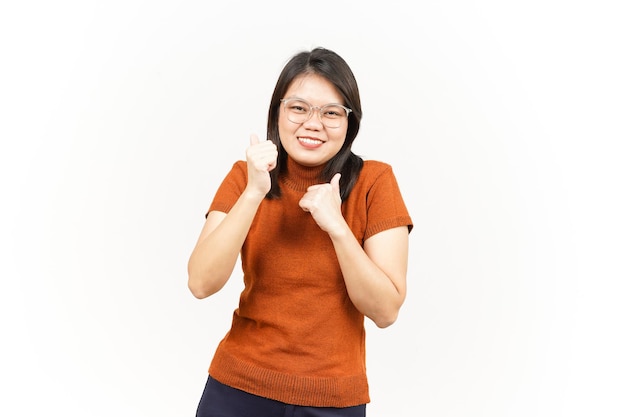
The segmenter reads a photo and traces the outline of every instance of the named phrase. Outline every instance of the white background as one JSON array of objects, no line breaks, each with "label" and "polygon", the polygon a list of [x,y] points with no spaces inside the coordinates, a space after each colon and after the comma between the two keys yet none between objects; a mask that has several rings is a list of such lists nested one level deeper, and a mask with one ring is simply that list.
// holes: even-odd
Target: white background
[{"label": "white background", "polygon": [[416,226],[410,240],[409,294],[397,323],[383,331],[368,323],[368,366],[372,398],[368,416],[625,416],[625,214],[624,181],[625,104],[624,17],[616,2],[455,0],[406,2],[320,1],[249,1],[192,2],[129,0],[125,1],[4,2],[0,9],[0,175],[2,200],[0,216],[1,416],[194,416],[214,348],[228,328],[242,282],[238,272],[221,293],[199,302],[186,289],[186,264],[215,189],[234,161],[243,158],[250,133],[264,134],[267,106],[279,71],[293,53],[319,45],[335,50],[350,63],[361,88],[364,116],[354,152],[392,164]]}]

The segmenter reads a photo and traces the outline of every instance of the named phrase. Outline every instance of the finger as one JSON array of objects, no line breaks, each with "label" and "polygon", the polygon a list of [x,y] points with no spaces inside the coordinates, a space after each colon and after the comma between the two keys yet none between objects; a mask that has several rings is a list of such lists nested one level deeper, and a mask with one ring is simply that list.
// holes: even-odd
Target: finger
[{"label": "finger", "polygon": [[299,201],[299,205],[303,211],[308,212],[310,211],[309,208],[308,200],[304,197]]},{"label": "finger", "polygon": [[255,145],[260,143],[260,141],[257,135],[255,134],[251,134],[250,137],[250,145]]},{"label": "finger", "polygon": [[334,192],[339,193],[340,189],[339,183],[341,176],[341,174],[340,173],[336,173],[331,180],[330,183]]}]

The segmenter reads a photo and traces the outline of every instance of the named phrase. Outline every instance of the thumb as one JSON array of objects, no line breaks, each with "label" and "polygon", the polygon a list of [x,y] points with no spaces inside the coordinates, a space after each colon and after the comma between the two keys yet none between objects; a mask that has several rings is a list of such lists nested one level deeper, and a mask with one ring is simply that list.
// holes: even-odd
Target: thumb
[{"label": "thumb", "polygon": [[340,173],[336,173],[331,180],[330,183],[332,187],[333,191],[334,191],[338,193],[340,192],[339,180],[340,182],[341,175]]},{"label": "thumb", "polygon": [[250,145],[255,145],[260,143],[260,141],[257,135],[255,134],[251,134],[250,137]]}]

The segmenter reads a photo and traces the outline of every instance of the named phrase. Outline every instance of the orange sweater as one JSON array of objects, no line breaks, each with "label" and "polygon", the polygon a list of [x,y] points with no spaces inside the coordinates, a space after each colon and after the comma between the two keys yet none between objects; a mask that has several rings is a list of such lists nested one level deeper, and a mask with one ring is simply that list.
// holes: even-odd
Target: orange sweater
[{"label": "orange sweater", "polygon": [[[346,407],[370,402],[366,374],[364,317],[354,306],[348,296],[331,240],[317,225],[310,214],[302,210],[297,204],[309,185],[320,183],[317,179],[321,169],[303,167],[288,158],[287,175],[281,181],[282,197],[274,200],[265,199],[260,205],[241,252],[245,287],[241,294],[239,306],[234,313],[231,329],[220,343],[209,369],[211,376],[222,383],[256,395],[295,405],[326,407]],[[381,162],[366,161],[360,176],[349,197],[342,205],[343,215],[361,245],[370,236],[387,229],[405,225],[412,229],[412,223],[390,166]],[[209,210],[228,212],[245,188],[247,173],[246,163],[238,160],[220,186]]]}]

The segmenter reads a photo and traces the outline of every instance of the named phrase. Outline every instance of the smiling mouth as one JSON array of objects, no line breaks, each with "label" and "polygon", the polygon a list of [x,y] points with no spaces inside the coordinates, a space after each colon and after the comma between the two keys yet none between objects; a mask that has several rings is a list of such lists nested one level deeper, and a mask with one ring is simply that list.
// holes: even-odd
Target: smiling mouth
[{"label": "smiling mouth", "polygon": [[316,139],[306,138],[302,137],[298,137],[297,140],[304,144],[311,145],[320,145],[324,143],[323,141]]}]

